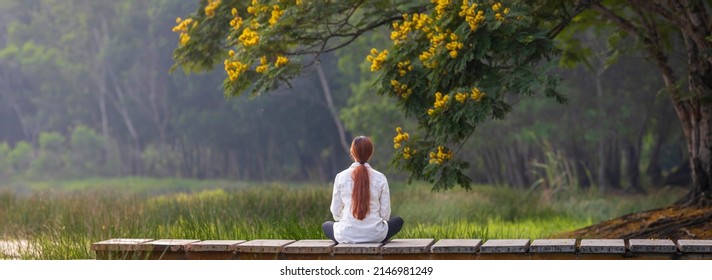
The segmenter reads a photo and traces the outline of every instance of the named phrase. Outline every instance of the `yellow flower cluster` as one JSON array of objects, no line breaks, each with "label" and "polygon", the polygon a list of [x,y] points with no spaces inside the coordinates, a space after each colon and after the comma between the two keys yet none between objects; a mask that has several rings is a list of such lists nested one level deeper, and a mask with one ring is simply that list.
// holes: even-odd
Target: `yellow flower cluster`
[{"label": "yellow flower cluster", "polygon": [[456,41],[458,40],[458,36],[454,33],[450,33],[450,36],[451,42],[450,42],[446,44],[446,48],[449,52],[449,53],[452,58],[456,58],[458,54],[458,51],[464,47],[463,43]]},{"label": "yellow flower cluster", "polygon": [[283,56],[279,55],[281,56],[278,56],[276,61],[275,64],[276,67],[280,67],[288,63],[289,61],[289,59],[287,57]]},{"label": "yellow flower cluster", "polygon": [[383,50],[380,54],[374,47],[371,51],[371,55],[367,55],[367,60],[371,62],[372,64],[370,68],[371,71],[374,72],[380,70],[383,65],[383,64],[387,58],[388,52],[387,50]]},{"label": "yellow flower cluster", "polygon": [[450,96],[448,95],[444,95],[437,91],[435,95],[436,99],[434,103],[434,108],[432,108],[428,109],[427,113],[431,116],[440,111],[446,107],[449,101]]},{"label": "yellow flower cluster", "polygon": [[452,151],[448,151],[446,152],[444,147],[442,146],[438,146],[437,150],[437,154],[436,152],[430,152],[429,155],[430,158],[429,163],[432,164],[441,164],[445,162],[447,160],[451,160],[453,156],[453,155]]},{"label": "yellow flower cluster", "polygon": [[405,99],[409,97],[412,94],[413,90],[406,85],[401,83],[396,80],[391,80],[391,85],[395,92],[397,96],[399,96]]},{"label": "yellow flower cluster", "polygon": [[478,88],[473,88],[471,93],[470,98],[475,101],[478,102],[485,96],[485,93],[481,92]]},{"label": "yellow flower cluster", "polygon": [[187,34],[189,26],[191,27],[189,28],[194,28],[197,26],[198,22],[193,20],[192,18],[188,18],[184,20],[182,20],[179,16],[176,20],[176,25],[172,29],[173,32],[177,32],[180,33],[179,38],[179,44],[182,46],[186,44],[190,39],[191,38],[189,34]]},{"label": "yellow flower cluster", "polygon": [[283,15],[284,11],[280,9],[281,8],[277,5],[273,5],[273,9],[271,13],[271,18],[270,16],[269,22],[270,26],[271,26],[275,25],[281,16]]},{"label": "yellow flower cluster", "polygon": [[403,132],[401,127],[397,127],[396,130],[398,134],[394,138],[393,140],[395,149],[399,149],[401,147],[401,143],[409,140],[409,135],[407,132]]},{"label": "yellow flower cluster", "polygon": [[432,3],[436,4],[435,11],[436,16],[436,20],[440,20],[442,17],[444,13],[447,6],[451,4],[451,0],[431,0],[431,4]]},{"label": "yellow flower cluster", "polygon": [[405,147],[403,150],[403,157],[406,159],[410,159],[416,152],[416,150],[409,147]]},{"label": "yellow flower cluster", "polygon": [[264,5],[260,4],[258,0],[251,0],[251,5],[247,7],[247,12],[257,17],[259,13],[263,13],[268,12],[270,8],[268,5]]},{"label": "yellow flower cluster", "polygon": [[399,62],[397,63],[398,71],[400,76],[404,76],[407,72],[407,71],[411,71],[413,70],[413,66],[411,64],[410,60],[405,60],[407,61]]},{"label": "yellow flower cluster", "polygon": [[215,11],[219,6],[221,4],[221,0],[208,0],[208,3],[204,9],[205,15],[209,18],[213,18],[215,15]]},{"label": "yellow flower cluster", "polygon": [[234,81],[238,79],[240,75],[248,69],[248,65],[242,63],[238,61],[231,61],[227,59],[224,62],[225,70],[230,80],[230,81]]},{"label": "yellow flower cluster", "polygon": [[262,56],[261,58],[260,56],[260,65],[256,67],[255,71],[258,73],[263,73],[267,71],[269,66],[268,65],[267,57],[266,56]]},{"label": "yellow flower cluster", "polygon": [[464,0],[459,13],[459,16],[464,17],[473,32],[476,31],[480,24],[485,20],[484,11],[480,10],[476,12],[477,5],[475,2],[470,5],[468,0]]},{"label": "yellow flower cluster", "polygon": [[188,24],[189,25],[194,22],[192,18],[188,18],[184,20],[183,20],[179,17],[177,18],[176,19],[176,27],[175,25],[172,29],[173,32],[187,32],[188,28]]},{"label": "yellow flower cluster", "polygon": [[438,63],[436,60],[432,60],[432,59],[435,55],[436,49],[433,45],[429,49],[420,54],[419,57],[420,60],[423,65],[424,66],[428,68],[433,68],[437,67]]},{"label": "yellow flower cluster", "polygon": [[477,102],[478,102],[486,95],[477,88],[473,88],[471,92],[471,94],[459,92],[458,91],[455,95],[455,100],[461,103],[464,103],[467,99],[468,97],[473,100]]},{"label": "yellow flower cluster", "polygon": [[499,10],[502,8],[502,4],[498,2],[491,6],[492,10],[496,12],[495,17],[497,20],[502,21],[506,18],[503,16],[508,14],[510,10],[508,9],[510,8],[505,8],[500,14]]},{"label": "yellow flower cluster", "polygon": [[181,33],[179,39],[179,44],[182,46],[186,44],[192,38],[186,33]]},{"label": "yellow flower cluster", "polygon": [[391,39],[396,45],[403,41],[405,41],[409,32],[412,31],[413,23],[413,22],[408,20],[408,14],[404,14],[403,16],[404,20],[402,24],[397,22],[392,23],[393,30],[391,33]]},{"label": "yellow flower cluster", "polygon": [[241,27],[243,23],[243,19],[242,18],[238,16],[238,12],[236,8],[232,8],[231,12],[233,17],[233,18],[230,22],[230,26],[237,30]]},{"label": "yellow flower cluster", "polygon": [[259,41],[259,36],[257,32],[253,31],[248,27],[243,30],[242,34],[238,38],[241,43],[246,47],[252,46],[257,44]]},{"label": "yellow flower cluster", "polygon": [[463,103],[465,102],[468,97],[468,94],[464,93],[463,93],[458,92],[457,94],[456,92],[455,98],[458,102]]},{"label": "yellow flower cluster", "polygon": [[233,56],[234,58],[235,52],[235,51],[231,49],[231,50],[228,51],[228,56],[232,58]]},{"label": "yellow flower cluster", "polygon": [[412,21],[415,25],[415,29],[417,30],[421,30],[426,34],[430,33],[431,28],[429,27],[433,24],[433,20],[426,14],[422,14],[416,13],[414,15],[413,13]]}]

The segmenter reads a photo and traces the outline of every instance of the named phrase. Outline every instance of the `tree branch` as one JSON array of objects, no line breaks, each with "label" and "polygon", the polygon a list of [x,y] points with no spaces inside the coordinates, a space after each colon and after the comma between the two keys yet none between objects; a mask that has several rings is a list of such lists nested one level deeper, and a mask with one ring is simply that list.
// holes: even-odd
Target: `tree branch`
[{"label": "tree branch", "polygon": [[574,7],[572,13],[566,12],[561,22],[551,29],[547,35],[548,38],[555,38],[559,33],[565,29],[574,17],[581,13],[593,5],[599,4],[602,0],[580,0]]}]

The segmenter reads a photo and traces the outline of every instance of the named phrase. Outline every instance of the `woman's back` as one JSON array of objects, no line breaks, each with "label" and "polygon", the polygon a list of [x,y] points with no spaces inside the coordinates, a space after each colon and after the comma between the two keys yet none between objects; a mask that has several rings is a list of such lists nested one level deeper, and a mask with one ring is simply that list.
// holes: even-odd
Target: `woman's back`
[{"label": "woman's back", "polygon": [[334,225],[334,234],[337,241],[347,243],[370,242],[378,242],[384,239],[388,230],[386,221],[389,219],[391,210],[389,189],[386,177],[381,173],[375,170],[367,163],[364,164],[368,170],[369,180],[369,209],[365,217],[360,220],[356,218],[351,210],[353,206],[352,198],[354,187],[354,182],[352,175],[354,168],[358,167],[359,163],[354,163],[347,169],[337,174],[334,184],[331,211],[335,220],[340,222]]},{"label": "woman's back", "polygon": [[355,162],[348,168],[338,174],[335,179],[330,210],[336,222],[328,221],[321,226],[326,236],[340,243],[384,242],[398,232],[404,223],[400,217],[390,217],[391,212],[389,187],[386,177],[381,173],[375,170],[367,163],[373,153],[373,146],[371,140],[364,136],[359,136],[352,141],[351,150],[351,155]]}]

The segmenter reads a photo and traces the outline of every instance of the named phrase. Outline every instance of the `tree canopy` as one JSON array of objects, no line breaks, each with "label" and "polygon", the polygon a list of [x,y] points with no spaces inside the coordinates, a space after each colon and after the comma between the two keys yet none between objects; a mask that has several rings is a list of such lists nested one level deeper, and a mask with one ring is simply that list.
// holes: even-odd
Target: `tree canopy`
[{"label": "tree canopy", "polygon": [[459,185],[469,189],[470,180],[463,172],[468,166],[467,160],[457,157],[457,152],[467,141],[480,123],[488,119],[501,119],[521,96],[530,96],[540,93],[563,103],[564,97],[555,91],[556,78],[549,73],[551,57],[557,55],[551,37],[552,31],[532,17],[533,9],[524,3],[503,4],[499,2],[435,1],[431,3],[378,1],[340,1],[332,2],[310,1],[252,1],[248,7],[241,7],[238,2],[206,1],[199,11],[184,19],[177,19],[175,30],[183,39],[174,54],[177,64],[188,70],[212,67],[222,57],[226,76],[224,89],[227,96],[236,96],[248,91],[256,95],[272,89],[281,82],[286,83],[319,58],[321,54],[342,47],[367,31],[390,24],[392,45],[380,50],[374,48],[365,57],[371,64],[370,71],[380,71],[376,93],[394,97],[406,115],[416,118],[419,128],[417,133],[403,131],[401,127],[393,128],[397,133],[393,140],[397,156],[395,164],[411,174],[411,178],[432,181],[436,190]]}]

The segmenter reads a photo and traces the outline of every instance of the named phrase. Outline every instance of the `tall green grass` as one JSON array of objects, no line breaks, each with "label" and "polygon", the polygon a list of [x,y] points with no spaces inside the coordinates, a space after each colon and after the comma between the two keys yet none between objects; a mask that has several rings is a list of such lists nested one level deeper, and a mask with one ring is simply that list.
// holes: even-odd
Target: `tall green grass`
[{"label": "tall green grass", "polygon": [[[167,179],[124,178],[124,179],[28,183],[26,191],[18,192],[16,188],[0,192],[0,235],[5,239],[28,240],[33,247],[19,252],[22,259],[86,259],[95,257],[90,248],[91,243],[113,238],[247,239],[277,238],[282,239],[323,239],[321,224],[332,217],[329,211],[331,186],[327,184],[263,184],[221,181],[202,181]],[[659,190],[645,196],[602,196],[594,192],[569,193],[551,198],[545,193],[477,185],[472,191],[456,190],[435,193],[425,184],[407,185],[396,183],[391,186],[393,214],[403,217],[406,223],[402,231],[395,238],[539,238],[589,225],[602,220],[628,213],[667,205],[682,194],[676,190]],[[150,189],[154,184],[158,190]]]}]

